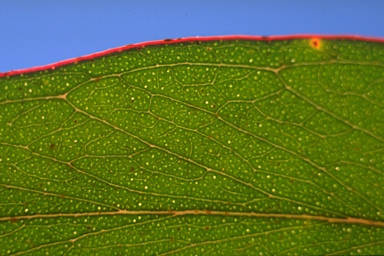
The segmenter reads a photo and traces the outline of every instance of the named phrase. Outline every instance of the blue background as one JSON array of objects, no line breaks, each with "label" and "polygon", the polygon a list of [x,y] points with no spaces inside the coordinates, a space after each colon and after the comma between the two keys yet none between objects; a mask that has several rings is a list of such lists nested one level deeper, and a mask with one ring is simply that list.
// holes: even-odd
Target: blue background
[{"label": "blue background", "polygon": [[247,35],[272,35],[313,34],[344,34],[379,37],[384,38],[384,1],[363,0],[359,1],[347,0],[349,1],[325,0],[313,1],[305,0],[299,1],[277,0],[261,1],[229,0],[151,1],[98,1],[67,1],[63,0],[5,1],[0,0],[0,72],[48,64],[59,61],[88,54],[123,45],[167,38],[240,34]]}]

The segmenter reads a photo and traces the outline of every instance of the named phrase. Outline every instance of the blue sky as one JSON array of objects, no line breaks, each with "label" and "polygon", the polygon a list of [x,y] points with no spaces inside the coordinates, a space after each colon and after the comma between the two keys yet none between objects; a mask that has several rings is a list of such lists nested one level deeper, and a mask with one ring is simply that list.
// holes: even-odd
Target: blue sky
[{"label": "blue sky", "polygon": [[266,1],[226,0],[203,0],[127,1],[95,0],[91,1],[71,0],[50,1],[42,0],[26,1],[15,0],[11,1],[1,1],[0,32],[0,72],[39,66],[128,44],[160,39],[197,36],[230,35],[238,34],[247,35],[267,35],[318,34],[348,34],[384,38],[384,1],[364,0],[359,1],[323,0],[319,1],[301,0],[270,0]]}]

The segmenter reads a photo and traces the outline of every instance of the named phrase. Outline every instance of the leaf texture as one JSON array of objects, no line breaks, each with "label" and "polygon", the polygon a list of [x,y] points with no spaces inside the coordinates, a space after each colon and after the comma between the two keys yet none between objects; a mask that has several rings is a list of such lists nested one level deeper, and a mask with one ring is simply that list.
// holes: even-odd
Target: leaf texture
[{"label": "leaf texture", "polygon": [[209,40],[188,39],[132,46],[92,58],[29,73],[0,74],[0,255],[203,255],[384,254],[384,166],[384,43],[360,39],[311,37],[279,39],[238,38]]}]

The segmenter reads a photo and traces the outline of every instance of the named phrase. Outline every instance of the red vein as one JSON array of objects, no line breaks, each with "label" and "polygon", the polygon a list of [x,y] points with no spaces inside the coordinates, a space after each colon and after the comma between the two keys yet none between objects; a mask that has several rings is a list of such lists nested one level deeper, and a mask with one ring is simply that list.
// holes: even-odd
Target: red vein
[{"label": "red vein", "polygon": [[322,216],[318,216],[303,214],[299,215],[291,214],[267,213],[243,212],[212,211],[208,210],[183,210],[179,211],[165,210],[154,211],[148,210],[130,211],[132,210],[118,210],[120,211],[98,212],[68,213],[43,214],[27,215],[11,217],[1,217],[0,221],[9,221],[14,222],[20,220],[28,220],[42,218],[74,217],[75,218],[80,217],[103,216],[128,215],[172,215],[176,217],[178,216],[193,215],[209,215],[233,217],[244,217],[267,218],[296,219],[320,221],[331,223],[344,224],[356,224],[380,227],[384,227],[384,222],[366,219],[349,217],[345,218],[337,218]]}]

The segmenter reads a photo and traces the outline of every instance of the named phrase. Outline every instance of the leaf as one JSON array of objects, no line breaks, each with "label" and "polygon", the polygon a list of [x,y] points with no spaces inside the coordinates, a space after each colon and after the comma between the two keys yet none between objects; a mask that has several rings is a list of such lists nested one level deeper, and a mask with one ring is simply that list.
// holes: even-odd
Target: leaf
[{"label": "leaf", "polygon": [[255,255],[328,254],[384,254],[384,176],[384,125],[384,47],[383,42],[361,38],[308,37],[275,38],[232,37],[228,38],[184,39],[129,46],[92,56],[22,72],[5,73],[0,80],[0,203],[0,255]]}]

